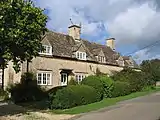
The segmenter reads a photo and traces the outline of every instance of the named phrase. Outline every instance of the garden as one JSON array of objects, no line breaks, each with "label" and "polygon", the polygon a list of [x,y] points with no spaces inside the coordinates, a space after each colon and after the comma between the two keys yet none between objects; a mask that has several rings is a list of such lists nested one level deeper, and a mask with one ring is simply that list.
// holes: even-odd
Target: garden
[{"label": "garden", "polygon": [[[49,109],[49,110],[54,112],[55,113],[68,113],[75,114],[85,112],[87,112],[112,105],[120,101],[129,99],[143,95],[147,94],[150,92],[160,90],[155,88],[155,80],[150,78],[152,78],[150,74],[147,74],[143,71],[136,71],[129,68],[126,68],[120,72],[114,74],[113,76],[109,77],[103,73],[99,73],[95,75],[89,76],[83,79],[82,83],[78,83],[73,79],[71,79],[68,85],[69,86],[62,86],[56,87],[46,91],[46,90],[37,85],[36,78],[34,74],[32,73],[26,73],[22,75],[20,83],[9,85],[6,90],[7,91],[1,91],[1,95],[4,99],[13,101],[16,104],[29,107],[36,109]],[[9,99],[8,94],[10,94],[10,98]]]}]

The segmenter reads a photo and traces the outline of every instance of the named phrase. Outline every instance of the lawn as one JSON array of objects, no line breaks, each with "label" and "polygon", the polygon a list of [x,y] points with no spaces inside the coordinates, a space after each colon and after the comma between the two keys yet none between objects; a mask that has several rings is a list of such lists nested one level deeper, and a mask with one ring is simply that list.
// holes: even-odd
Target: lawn
[{"label": "lawn", "polygon": [[150,94],[154,92],[160,91],[160,87],[157,88],[153,90],[150,90],[146,91],[133,93],[129,95],[119,97],[115,98],[109,98],[102,100],[102,101],[90,104],[76,107],[64,110],[52,110],[53,113],[62,114],[77,114],[84,113],[100,109],[101,108],[107,107],[113,105],[114,105],[119,102],[122,101],[127,100],[138,97]]}]

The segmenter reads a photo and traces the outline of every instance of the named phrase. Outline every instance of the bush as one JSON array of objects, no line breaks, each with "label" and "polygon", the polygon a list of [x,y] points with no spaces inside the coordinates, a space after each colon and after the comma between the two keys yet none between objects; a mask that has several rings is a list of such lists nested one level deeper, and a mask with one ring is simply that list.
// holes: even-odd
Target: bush
[{"label": "bush", "polygon": [[72,77],[68,84],[69,85],[77,85],[78,83],[76,80],[75,81],[73,77]]},{"label": "bush", "polygon": [[52,104],[52,102],[55,97],[57,91],[62,89],[66,87],[67,86],[58,86],[56,87],[55,87],[47,91],[48,99],[48,106],[50,107]]},{"label": "bush", "polygon": [[112,97],[117,97],[127,95],[131,93],[129,89],[130,85],[126,82],[123,82],[117,81],[115,82],[114,82],[112,94]]},{"label": "bush", "polygon": [[101,81],[99,76],[89,76],[85,78],[81,83],[81,84],[90,86],[96,89],[96,91],[98,95],[99,100],[102,100],[103,99],[103,95],[104,91],[103,84]]},{"label": "bush", "polygon": [[9,96],[7,92],[8,91],[5,91],[1,89],[0,90],[0,99],[6,100],[6,98],[7,100]]},{"label": "bush", "polygon": [[102,75],[104,76],[99,76],[100,79],[103,85],[103,95],[106,99],[107,98],[109,97],[110,99],[113,88],[113,80],[107,76],[105,75],[106,76]]},{"label": "bush", "polygon": [[57,91],[55,96],[53,98],[51,102],[52,103],[50,107],[52,109],[65,109],[70,108],[81,105],[89,104],[100,100],[98,99],[97,98],[96,90],[92,87],[85,85],[72,85],[70,86],[69,86],[65,88],[61,89]]},{"label": "bush", "polygon": [[124,70],[120,72],[113,76],[113,80],[116,81],[126,82],[129,83],[130,87],[130,91],[132,92],[141,91],[144,87],[149,85],[150,84],[154,84],[151,82],[152,81],[148,79],[143,72],[139,72],[129,69],[124,69]]},{"label": "bush", "polygon": [[33,73],[25,73],[23,76],[22,74],[21,83],[19,83],[11,85],[7,88],[8,90],[11,94],[11,99],[16,103],[24,102],[39,101],[46,98],[47,96],[46,92],[39,86],[36,83],[36,79],[35,81],[34,75],[31,74]]}]

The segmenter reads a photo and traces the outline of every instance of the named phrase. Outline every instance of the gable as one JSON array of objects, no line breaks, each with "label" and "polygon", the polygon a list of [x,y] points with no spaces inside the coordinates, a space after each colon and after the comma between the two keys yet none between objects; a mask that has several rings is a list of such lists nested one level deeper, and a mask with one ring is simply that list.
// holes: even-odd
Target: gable
[{"label": "gable", "polygon": [[52,46],[49,41],[48,41],[46,37],[41,41],[42,45],[45,45]]},{"label": "gable", "polygon": [[118,59],[118,61],[124,61],[123,57],[121,55]]},{"label": "gable", "polygon": [[86,52],[85,48],[81,43],[79,47],[78,47],[77,51],[82,52]]},{"label": "gable", "polygon": [[103,50],[102,52],[102,48],[99,53],[99,56],[105,56]]}]

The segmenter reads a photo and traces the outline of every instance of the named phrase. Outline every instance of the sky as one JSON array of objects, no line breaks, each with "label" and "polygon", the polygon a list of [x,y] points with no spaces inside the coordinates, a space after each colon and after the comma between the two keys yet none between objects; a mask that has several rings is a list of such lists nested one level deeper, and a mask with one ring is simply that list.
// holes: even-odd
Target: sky
[{"label": "sky", "polygon": [[[70,18],[74,24],[82,24],[82,31],[81,38],[86,39],[92,42],[96,42],[102,44],[106,44],[106,39],[111,37],[115,38],[116,47],[116,51],[120,52],[123,55],[131,55],[139,64],[143,60],[149,59],[160,58],[160,4],[160,0],[33,0],[36,6],[41,7],[39,8],[45,9],[45,13],[48,17],[47,28],[51,30],[67,34],[68,26],[71,25]],[[151,47],[145,47],[149,45]]]}]

